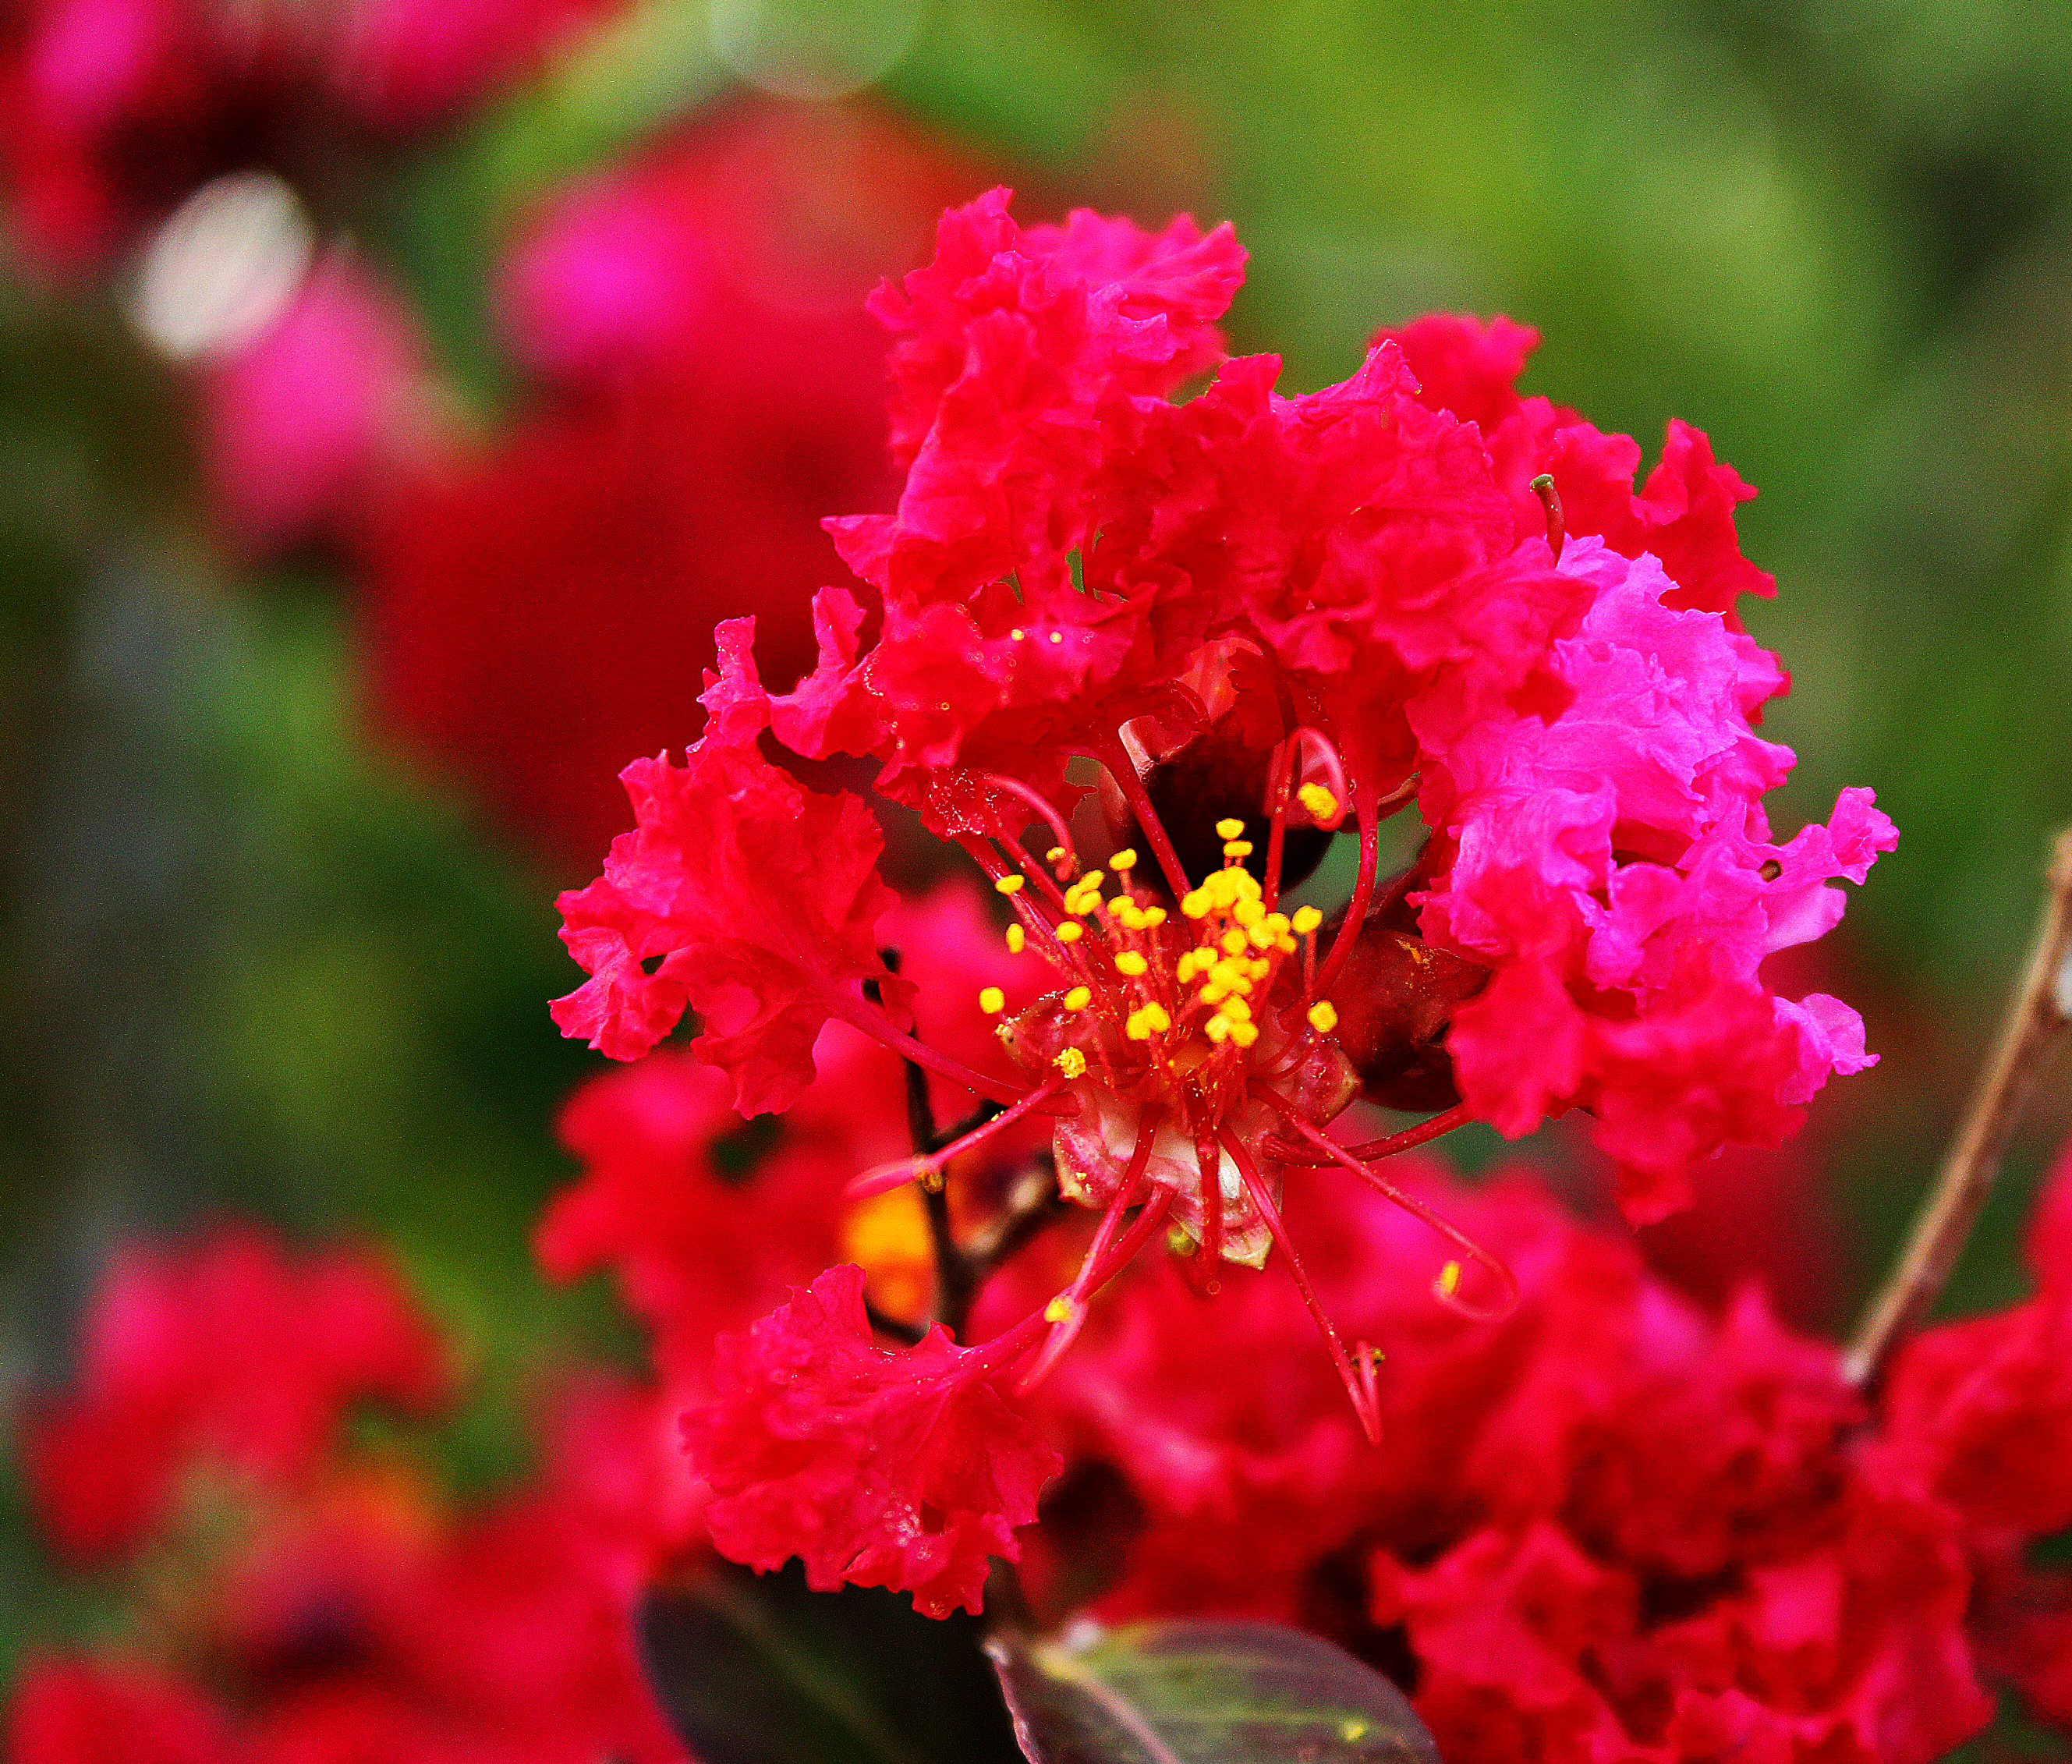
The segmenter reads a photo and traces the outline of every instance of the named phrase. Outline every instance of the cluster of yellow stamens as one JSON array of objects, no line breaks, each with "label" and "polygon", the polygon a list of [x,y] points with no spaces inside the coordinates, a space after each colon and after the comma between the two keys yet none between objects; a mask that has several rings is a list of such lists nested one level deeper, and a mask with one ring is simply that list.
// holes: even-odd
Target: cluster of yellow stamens
[{"label": "cluster of yellow stamens", "polygon": [[[1125,849],[1110,857],[1107,868],[1072,875],[1071,855],[1061,846],[1046,854],[1059,874],[1055,890],[1046,876],[1038,877],[1060,916],[1050,924],[1022,874],[1001,874],[993,886],[1016,907],[1019,919],[1006,932],[1007,948],[1015,956],[1034,948],[1070,982],[1059,1001],[1068,1014],[1099,1009],[1159,1062],[1189,1066],[1226,1046],[1249,1050],[1262,1034],[1257,1016],[1281,958],[1298,955],[1322,923],[1317,908],[1305,906],[1291,915],[1269,909],[1260,884],[1243,866],[1255,848],[1242,820],[1232,817],[1217,823],[1225,865],[1180,898],[1178,920],[1134,886],[1138,853]],[[1322,819],[1336,812],[1336,801],[1322,785],[1304,785],[1299,793],[1305,808]],[[1316,1001],[1304,1013],[1311,1030],[1328,1034],[1338,1020],[1329,1001]],[[1058,1068],[1068,1079],[1084,1075],[1088,1051],[1071,1046],[1054,1058]],[[1001,989],[989,987],[980,994],[981,1007],[991,1015],[1005,1008]],[[1209,1045],[1190,1056],[1185,1051],[1197,1034]],[[1185,929],[1188,945],[1174,952],[1175,934]],[[1102,895],[1111,872],[1115,891]]]}]

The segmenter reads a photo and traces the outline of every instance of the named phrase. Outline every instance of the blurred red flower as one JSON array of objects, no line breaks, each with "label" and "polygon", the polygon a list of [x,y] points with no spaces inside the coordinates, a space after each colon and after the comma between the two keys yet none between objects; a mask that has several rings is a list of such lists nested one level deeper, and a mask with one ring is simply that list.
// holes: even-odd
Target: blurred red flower
[{"label": "blurred red flower", "polygon": [[514,241],[502,275],[501,310],[513,350],[545,388],[508,436],[479,459],[454,459],[405,487],[370,546],[364,586],[364,641],[380,721],[485,792],[505,821],[558,855],[595,849],[622,824],[612,774],[677,738],[693,706],[718,619],[758,613],[769,676],[783,685],[812,663],[811,591],[841,567],[819,520],[828,509],[888,503],[894,485],[882,455],[884,342],[856,306],[874,278],[908,258],[943,203],[980,180],[960,159],[889,113],[861,106],[746,106],[692,128],[552,199]]}]

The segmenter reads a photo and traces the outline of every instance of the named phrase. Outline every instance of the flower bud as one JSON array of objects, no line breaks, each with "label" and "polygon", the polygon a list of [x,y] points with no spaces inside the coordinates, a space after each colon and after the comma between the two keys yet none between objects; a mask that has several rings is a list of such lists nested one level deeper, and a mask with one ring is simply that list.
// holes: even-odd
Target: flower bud
[{"label": "flower bud", "polygon": [[[1336,1039],[1359,1073],[1365,1100],[1383,1107],[1417,1112],[1442,1110],[1461,1100],[1444,1038],[1454,1008],[1480,992],[1490,973],[1481,965],[1428,944],[1416,935],[1414,915],[1405,903],[1407,876],[1376,895],[1345,966],[1331,988],[1337,1014]],[[1319,933],[1319,948],[1329,948],[1343,921],[1343,909]]]}]

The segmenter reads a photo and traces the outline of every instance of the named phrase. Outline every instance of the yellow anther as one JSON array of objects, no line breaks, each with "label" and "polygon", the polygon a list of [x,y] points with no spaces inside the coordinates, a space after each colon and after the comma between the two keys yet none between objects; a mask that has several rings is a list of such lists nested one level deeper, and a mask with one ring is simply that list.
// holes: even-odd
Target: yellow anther
[{"label": "yellow anther", "polygon": [[1069,1012],[1075,1012],[1084,1009],[1090,1003],[1092,997],[1090,988],[1082,985],[1071,989],[1065,995],[1062,1001],[1063,1008]]},{"label": "yellow anther", "polygon": [[1163,1033],[1171,1026],[1170,1016],[1162,1006],[1153,1001],[1130,1014],[1125,1022],[1125,1033],[1131,1040],[1147,1040],[1153,1034]]},{"label": "yellow anther", "polygon": [[1250,977],[1255,980],[1265,978],[1271,971],[1272,963],[1264,959],[1254,959],[1247,964]]},{"label": "yellow anther", "polygon": [[1067,856],[1066,848],[1061,845],[1055,845],[1047,849],[1045,854],[1045,861],[1054,864]]},{"label": "yellow anther", "polygon": [[1141,918],[1142,928],[1155,928],[1166,922],[1168,915],[1165,908],[1155,906],[1142,912]]},{"label": "yellow anther", "polygon": [[998,1014],[1004,1009],[1005,1000],[1003,990],[997,987],[987,987],[981,990],[979,996],[980,1007],[984,1013],[989,1015]]},{"label": "yellow anther", "polygon": [[1083,1051],[1076,1047],[1067,1047],[1056,1055],[1054,1063],[1066,1078],[1075,1079],[1084,1075],[1088,1065]]},{"label": "yellow anther", "polygon": [[1147,971],[1148,964],[1144,955],[1134,950],[1125,950],[1114,958],[1114,966],[1120,973],[1130,977],[1136,977],[1142,975]]},{"label": "yellow anther", "polygon": [[1277,940],[1275,945],[1276,949],[1283,953],[1294,953],[1298,947],[1292,937],[1284,935]]},{"label": "yellow anther", "polygon": [[1268,915],[1263,923],[1276,940],[1285,936],[1290,927],[1290,923],[1287,916],[1276,911]]},{"label": "yellow anther", "polygon": [[1180,903],[1183,914],[1191,919],[1199,919],[1206,916],[1211,908],[1210,897],[1204,890],[1196,890],[1183,896]]},{"label": "yellow anther", "polygon": [[1075,920],[1068,920],[1060,923],[1055,929],[1054,935],[1059,942],[1068,944],[1076,941],[1084,935],[1084,927]]},{"label": "yellow anther", "polygon": [[1183,985],[1191,980],[1197,970],[1197,959],[1194,951],[1185,952],[1178,959],[1175,968],[1176,980]]},{"label": "yellow anther", "polygon": [[996,880],[994,886],[997,892],[1003,895],[1012,895],[1022,891],[1026,886],[1026,877],[1018,874],[1001,877]]},{"label": "yellow anther", "polygon": [[1049,634],[1049,640],[1054,644],[1061,644],[1064,640],[1063,635],[1061,631],[1054,631]]},{"label": "yellow anther", "polygon": [[1253,946],[1263,951],[1275,948],[1281,940],[1268,926],[1263,923],[1253,923],[1248,927],[1248,935]]},{"label": "yellow anther", "polygon": [[1330,1001],[1324,1000],[1314,1004],[1306,1013],[1307,1020],[1313,1028],[1321,1034],[1329,1034],[1335,1029],[1339,1020],[1338,1014]]},{"label": "yellow anther", "polygon": [[1063,1323],[1072,1317],[1076,1309],[1075,1302],[1068,1294],[1058,1294],[1046,1305],[1043,1314],[1046,1321],[1054,1325]]},{"label": "yellow anther", "polygon": [[1212,979],[1200,989],[1197,996],[1204,1002],[1212,1005],[1218,1004],[1229,995],[1229,988]]},{"label": "yellow anther", "polygon": [[1204,1026],[1204,1031],[1213,1043],[1220,1045],[1229,1038],[1231,1028],[1231,1020],[1219,1014],[1209,1018]]},{"label": "yellow anther", "polygon": [[1221,1005],[1221,1014],[1234,1023],[1250,1021],[1252,1014],[1248,1005],[1242,997],[1232,996],[1226,999]]},{"label": "yellow anther", "polygon": [[1089,890],[1097,895],[1100,884],[1104,878],[1104,872],[1098,868],[1087,871],[1075,882],[1075,888],[1081,890]]},{"label": "yellow anther", "polygon": [[1225,933],[1219,940],[1221,948],[1228,956],[1237,956],[1248,947],[1248,940],[1244,931],[1235,929]]},{"label": "yellow anther", "polygon": [[1250,856],[1254,849],[1253,841],[1240,839],[1231,839],[1223,845],[1223,853],[1226,860],[1234,862]]},{"label": "yellow anther", "polygon": [[1020,627],[1014,627],[1010,630],[1010,636],[1012,640],[1020,641],[1023,639],[1026,634],[1023,629]]},{"label": "yellow anther", "polygon": [[1298,935],[1307,935],[1316,931],[1323,921],[1321,911],[1313,906],[1305,906],[1297,909],[1289,921],[1290,928]]},{"label": "yellow anther", "polygon": [[1109,867],[1119,874],[1131,870],[1138,861],[1138,854],[1134,849],[1125,849],[1113,854],[1109,860]]},{"label": "yellow anther", "polygon": [[1244,832],[1244,822],[1240,819],[1231,817],[1220,820],[1215,824],[1215,830],[1219,838],[1227,841],[1237,840]]},{"label": "yellow anther", "polygon": [[1260,1032],[1256,1025],[1247,1020],[1232,1023],[1230,1031],[1230,1038],[1241,1049],[1248,1049],[1258,1040]]},{"label": "yellow anther", "polygon": [[1462,1276],[1462,1266],[1457,1260],[1449,1260],[1441,1269],[1437,1284],[1439,1291],[1443,1296],[1452,1297],[1457,1290]]},{"label": "yellow anther", "polygon": [[1337,800],[1332,792],[1324,786],[1314,783],[1305,783],[1297,792],[1297,798],[1302,807],[1319,823],[1335,818],[1338,810]]},{"label": "yellow anther", "polygon": [[1244,898],[1234,903],[1231,915],[1240,926],[1248,927],[1262,922],[1266,916],[1265,909],[1257,898]]},{"label": "yellow anther", "polygon": [[1026,934],[1024,927],[1018,923],[1008,927],[1005,932],[1005,942],[1010,953],[1019,955],[1023,952],[1026,944]]}]

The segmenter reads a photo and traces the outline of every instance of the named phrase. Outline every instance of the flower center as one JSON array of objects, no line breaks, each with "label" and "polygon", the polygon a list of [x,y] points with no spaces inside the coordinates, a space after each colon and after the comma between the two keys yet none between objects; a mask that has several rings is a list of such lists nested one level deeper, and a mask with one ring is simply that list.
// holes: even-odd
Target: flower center
[{"label": "flower center", "polygon": [[[1063,847],[1047,854],[1057,870],[1056,921],[1032,913],[1009,931],[1009,948],[1048,959],[1064,984],[999,1026],[1001,1038],[1018,1064],[1069,1093],[1079,1105],[1054,1128],[1061,1189],[1069,1199],[1101,1209],[1112,1203],[1129,1175],[1141,1134],[1151,1133],[1141,1176],[1173,1193],[1174,1230],[1222,1258],[1260,1265],[1272,1236],[1227,1142],[1230,1137],[1258,1152],[1282,1120],[1260,1092],[1269,1092],[1318,1127],[1335,1117],[1357,1094],[1359,1078],[1332,1037],[1338,1015],[1329,1001],[1313,999],[1321,913],[1307,906],[1289,915],[1270,908],[1260,883],[1243,866],[1255,849],[1240,820],[1218,822],[1224,863],[1169,911],[1133,879],[1138,854],[1122,850],[1102,870],[1076,874]],[[995,886],[1022,906],[1026,878],[1009,874]],[[1319,786],[1304,805],[1323,820],[1336,808]],[[989,988],[980,1002],[990,1012],[1003,1008],[1001,995]]]}]

